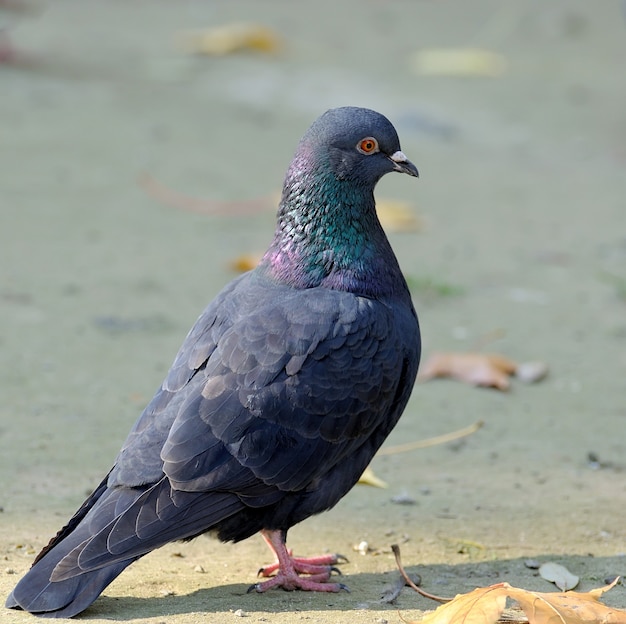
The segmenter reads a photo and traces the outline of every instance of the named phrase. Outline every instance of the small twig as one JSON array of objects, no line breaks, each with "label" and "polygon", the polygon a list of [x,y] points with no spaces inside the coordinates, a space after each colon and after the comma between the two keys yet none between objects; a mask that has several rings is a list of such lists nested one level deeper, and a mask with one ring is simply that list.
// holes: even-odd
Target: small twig
[{"label": "small twig", "polygon": [[477,421],[476,423],[456,431],[426,439],[389,447],[378,452],[378,456],[398,454],[414,450],[438,445],[457,440],[472,434],[480,429],[484,425],[484,421]]},{"label": "small twig", "polygon": [[212,215],[240,215],[253,214],[265,209],[269,202],[268,198],[255,199],[244,201],[220,201],[196,198],[177,192],[161,183],[145,171],[138,176],[138,184],[148,195],[164,204],[189,212]]},{"label": "small twig", "polygon": [[403,567],[401,561],[400,548],[396,543],[391,546],[397,566],[406,583],[418,593],[428,599],[443,603],[449,602],[453,599],[442,597],[429,593],[415,585]]}]

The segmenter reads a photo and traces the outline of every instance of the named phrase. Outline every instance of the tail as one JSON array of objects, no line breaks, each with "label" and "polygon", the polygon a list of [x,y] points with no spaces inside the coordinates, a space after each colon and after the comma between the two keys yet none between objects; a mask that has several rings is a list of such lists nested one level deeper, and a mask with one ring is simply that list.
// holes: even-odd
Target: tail
[{"label": "tail", "polygon": [[53,570],[57,563],[62,553],[53,552],[36,563],[20,581],[6,600],[6,607],[26,610],[40,617],[57,618],[70,618],[81,612],[91,605],[106,587],[129,565],[137,558],[124,561],[108,567],[87,572],[63,581],[55,582],[49,580]]},{"label": "tail", "polygon": [[209,530],[222,520],[241,511],[244,505],[235,495],[224,493],[199,493],[174,491],[165,477],[154,485],[141,488],[108,488],[105,480],[69,522],[42,551],[27,574],[22,578],[6,601],[6,607],[25,610],[42,617],[71,617],[83,611],[95,601],[100,594],[125,568],[145,554],[171,541],[189,539]]},{"label": "tail", "polygon": [[60,582],[55,582],[51,580],[55,568],[67,555],[88,538],[83,521],[87,515],[107,491],[107,476],[69,521],[37,556],[31,568],[20,581],[8,597],[5,604],[6,608],[21,609],[42,617],[69,618],[79,613],[92,604],[104,589],[129,565],[139,557],[131,558],[108,567],[82,573]]}]

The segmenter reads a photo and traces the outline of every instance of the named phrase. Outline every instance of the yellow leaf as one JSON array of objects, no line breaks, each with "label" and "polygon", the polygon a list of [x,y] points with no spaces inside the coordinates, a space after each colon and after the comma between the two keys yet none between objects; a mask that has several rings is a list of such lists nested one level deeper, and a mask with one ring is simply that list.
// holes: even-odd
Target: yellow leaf
[{"label": "yellow leaf", "polygon": [[487,50],[476,48],[434,48],[417,51],[412,58],[412,67],[418,74],[425,75],[452,76],[475,76],[498,77],[506,71],[506,59],[501,55]]},{"label": "yellow leaf", "polygon": [[389,232],[398,232],[415,231],[421,229],[422,224],[411,209],[410,204],[400,200],[395,200],[383,199],[377,201],[376,208],[379,219],[384,229]]},{"label": "yellow leaf", "polygon": [[367,467],[361,476],[358,482],[359,484],[382,488],[387,488],[388,484],[384,481],[375,475],[371,467]]},{"label": "yellow leaf", "polygon": [[264,25],[251,23],[234,23],[218,27],[195,32],[179,33],[178,39],[181,46],[187,53],[214,56],[221,56],[242,51],[250,51],[266,53],[276,53],[282,46],[282,40],[273,30]]},{"label": "yellow leaf", "polygon": [[249,271],[255,268],[260,260],[260,256],[256,256],[248,254],[244,254],[239,256],[232,260],[229,264],[230,268],[236,271],[241,273]]}]

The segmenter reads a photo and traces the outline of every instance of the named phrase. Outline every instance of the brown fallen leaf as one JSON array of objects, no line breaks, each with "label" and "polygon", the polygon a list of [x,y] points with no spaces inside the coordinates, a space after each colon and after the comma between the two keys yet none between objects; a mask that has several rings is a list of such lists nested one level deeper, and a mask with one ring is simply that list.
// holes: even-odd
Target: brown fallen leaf
[{"label": "brown fallen leaf", "polygon": [[431,355],[420,369],[419,380],[427,380],[440,377],[450,377],[475,386],[492,387],[504,391],[508,390],[510,386],[509,377],[515,373],[518,365],[513,361],[499,354],[481,353],[438,352]]},{"label": "brown fallen leaf", "polygon": [[556,592],[552,593],[534,592],[514,587],[505,582],[482,588],[476,589],[469,593],[457,595],[452,601],[442,605],[419,621],[422,624],[496,624],[505,610],[507,598],[515,600],[528,619],[529,624],[626,624],[626,611],[606,606],[600,602],[601,596],[615,585],[616,580],[610,585],[584,593],[570,592]]},{"label": "brown fallen leaf", "polygon": [[506,606],[506,594],[501,591],[506,584],[501,583],[485,588],[480,588],[466,594],[460,594],[450,601],[442,605],[432,612],[425,615],[421,622],[425,624],[452,624],[459,621],[465,624],[492,624],[498,621]]},{"label": "brown fallen leaf", "polygon": [[[478,588],[471,592],[458,595],[453,599],[446,598],[431,594],[414,583],[402,565],[400,549],[396,543],[391,546],[399,570],[406,583],[419,594],[424,597],[444,604],[423,618],[419,624],[494,624],[498,621],[506,621],[502,616],[505,610],[507,597],[513,599],[525,614],[530,624],[626,624],[626,611],[611,608],[599,602],[601,596],[615,586],[619,581],[619,575],[609,585],[584,593],[569,592],[559,593],[532,592],[514,587],[505,582],[482,588]],[[521,621],[518,615],[519,610],[507,609],[506,622]]]},{"label": "brown fallen leaf", "polygon": [[509,586],[508,595],[518,603],[527,616],[530,624],[551,624],[555,621],[570,624],[626,624],[626,611],[604,605],[600,601],[602,595],[614,587],[620,581],[618,576],[610,584],[587,592],[557,592],[553,593],[531,592]]},{"label": "brown fallen leaf", "polygon": [[283,44],[281,39],[277,33],[268,27],[261,24],[249,23],[233,23],[214,28],[193,32],[179,33],[177,38],[180,45],[186,53],[213,56],[222,56],[243,51],[249,51],[265,53],[275,53],[281,49]]}]

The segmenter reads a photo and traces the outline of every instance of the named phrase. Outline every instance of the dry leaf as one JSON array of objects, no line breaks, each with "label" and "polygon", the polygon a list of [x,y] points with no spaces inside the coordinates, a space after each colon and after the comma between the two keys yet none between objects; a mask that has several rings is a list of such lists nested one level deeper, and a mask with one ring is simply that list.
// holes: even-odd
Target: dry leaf
[{"label": "dry leaf", "polygon": [[565,567],[555,562],[549,562],[542,564],[539,568],[539,573],[541,577],[548,581],[553,583],[562,591],[570,590],[576,587],[579,582],[579,577],[573,574]]},{"label": "dry leaf", "polygon": [[266,53],[276,53],[282,46],[281,38],[270,28],[260,24],[248,23],[234,23],[219,27],[196,32],[179,33],[178,39],[181,46],[186,53],[213,56],[221,56],[242,51],[250,51]]},{"label": "dry leaf", "polygon": [[412,58],[412,67],[418,74],[425,75],[450,76],[475,76],[498,77],[506,71],[506,59],[501,55],[487,50],[476,48],[435,48],[417,51]]},{"label": "dry leaf", "polygon": [[518,602],[520,606],[527,616],[530,624],[550,624],[554,623],[577,624],[626,624],[626,611],[621,610],[607,606],[599,602],[602,595],[614,587],[619,578],[609,585],[586,592],[556,592],[552,593],[532,592],[508,586],[507,592],[508,596]]},{"label": "dry leaf", "polygon": [[501,583],[456,596],[453,600],[441,606],[421,619],[421,624],[495,624],[505,609],[507,597],[515,600],[526,615],[530,624],[626,624],[626,611],[609,607],[599,602],[602,595],[616,584],[617,578],[612,584],[586,593],[567,592],[563,593],[549,593],[533,592],[513,587],[507,583]]},{"label": "dry leaf", "polygon": [[399,200],[382,199],[377,201],[376,206],[376,210],[381,224],[387,232],[399,232],[416,231],[420,229],[422,224],[413,212],[409,203]]},{"label": "dry leaf", "polygon": [[384,481],[375,475],[371,467],[367,467],[361,476],[358,482],[359,484],[382,488],[387,488],[388,484]]},{"label": "dry leaf", "polygon": [[430,356],[423,366],[419,374],[420,379],[427,380],[439,377],[450,377],[476,386],[493,387],[503,391],[508,390],[510,385],[509,377],[517,370],[517,364],[506,357],[496,354],[440,352]]},{"label": "dry leaf", "polygon": [[[549,593],[533,592],[513,587],[505,582],[478,589],[465,594],[458,595],[452,600],[431,594],[412,582],[402,564],[399,546],[395,545],[391,546],[399,570],[406,583],[422,596],[445,604],[425,616],[420,623],[433,624],[494,624],[501,618],[506,606],[506,599],[510,598],[517,602],[526,615],[529,624],[626,624],[626,611],[611,608],[599,602],[602,595],[614,587],[620,580],[619,575],[609,585],[584,593],[569,592],[559,593]],[[518,618],[506,617],[507,621],[518,621]],[[507,609],[508,616],[511,610]]]},{"label": "dry leaf", "polygon": [[502,590],[507,583],[501,583],[489,587],[476,589],[469,593],[456,595],[454,599],[440,606],[433,612],[428,614],[421,620],[421,624],[452,624],[459,621],[465,624],[491,624],[497,621],[505,608],[507,595]]},{"label": "dry leaf", "polygon": [[249,271],[256,267],[261,258],[262,257],[254,255],[248,254],[245,254],[238,256],[229,262],[229,267],[234,270],[241,273]]}]

